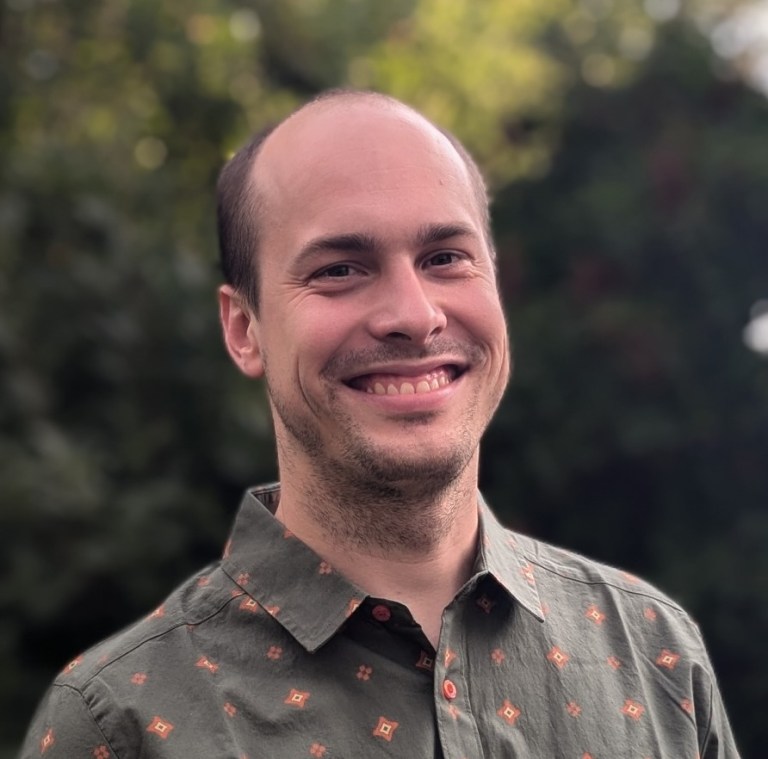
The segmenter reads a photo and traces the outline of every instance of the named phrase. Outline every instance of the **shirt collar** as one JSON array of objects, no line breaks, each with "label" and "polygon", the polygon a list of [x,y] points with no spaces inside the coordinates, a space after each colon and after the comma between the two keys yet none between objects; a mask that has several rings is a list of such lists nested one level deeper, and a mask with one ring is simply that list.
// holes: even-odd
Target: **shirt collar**
[{"label": "shirt collar", "polygon": [[337,573],[314,552],[283,526],[273,515],[279,499],[279,484],[275,483],[246,491],[225,551],[222,567],[238,585],[281,624],[309,652],[317,650],[335,633],[366,597],[366,593]]},{"label": "shirt collar", "polygon": [[[222,568],[240,588],[276,619],[307,651],[314,652],[330,639],[369,595],[337,573],[312,550],[287,530],[273,515],[279,499],[279,483],[249,489],[244,496],[223,559]],[[543,615],[531,568],[514,535],[501,527],[482,497],[478,494],[480,514],[480,547],[476,564],[477,574],[489,572],[522,607],[542,621]]]},{"label": "shirt collar", "polygon": [[504,528],[498,521],[480,493],[478,491],[478,499],[480,518],[480,533],[477,571],[488,571],[517,603],[543,623],[545,617],[535,580],[533,566],[526,556],[525,547],[529,540]]}]

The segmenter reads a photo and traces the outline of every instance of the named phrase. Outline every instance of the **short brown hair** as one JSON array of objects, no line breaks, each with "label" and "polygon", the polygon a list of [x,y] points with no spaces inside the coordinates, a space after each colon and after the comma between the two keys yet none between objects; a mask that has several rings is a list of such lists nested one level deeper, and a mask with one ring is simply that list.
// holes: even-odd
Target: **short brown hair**
[{"label": "short brown hair", "polygon": [[278,125],[274,124],[260,131],[227,162],[220,173],[216,187],[217,201],[217,225],[221,271],[224,278],[255,310],[258,306],[258,268],[255,261],[260,233],[261,200],[252,180],[251,173],[254,162],[265,141]]}]

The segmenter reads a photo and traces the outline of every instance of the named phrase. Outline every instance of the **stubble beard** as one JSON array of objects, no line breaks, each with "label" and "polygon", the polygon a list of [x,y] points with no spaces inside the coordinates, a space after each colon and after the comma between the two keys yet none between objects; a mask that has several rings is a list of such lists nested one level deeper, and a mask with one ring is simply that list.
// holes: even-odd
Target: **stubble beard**
[{"label": "stubble beard", "polygon": [[[473,497],[476,475],[466,476],[468,467],[475,457],[479,442],[478,432],[470,427],[470,420],[477,419],[477,402],[470,405],[451,437],[454,443],[438,451],[408,451],[405,445],[400,455],[374,442],[359,422],[338,407],[335,389],[329,389],[326,410],[334,414],[338,433],[336,445],[330,446],[323,440],[314,418],[293,409],[280,392],[268,383],[268,390],[275,419],[282,476],[290,476],[295,462],[309,462],[301,470],[312,472],[309,479],[302,479],[302,499],[318,525],[336,542],[360,549],[424,551],[448,534],[457,509],[465,499]],[[420,414],[403,421],[402,440],[407,440],[409,428],[430,424],[433,414]]]},{"label": "stubble beard", "polygon": [[[389,344],[363,351],[349,352],[331,359],[321,374],[324,398],[306,398],[298,405],[282,393],[282,388],[270,379],[269,362],[264,354],[264,369],[275,425],[281,478],[291,483],[315,523],[336,543],[383,553],[392,550],[427,551],[449,533],[459,509],[475,499],[479,440],[499,403],[504,389],[502,385],[487,388],[491,395],[485,397],[480,386],[438,449],[424,450],[409,444],[409,432],[434,421],[437,412],[415,414],[398,420],[401,432],[383,446],[339,401],[339,377],[353,376],[359,368],[414,358],[422,359],[447,355],[464,356],[469,367],[479,368],[489,359],[482,345],[439,338],[428,348],[415,351],[408,346]],[[323,439],[321,419],[332,419],[337,432],[334,440]],[[396,436],[401,445],[391,442]]]}]

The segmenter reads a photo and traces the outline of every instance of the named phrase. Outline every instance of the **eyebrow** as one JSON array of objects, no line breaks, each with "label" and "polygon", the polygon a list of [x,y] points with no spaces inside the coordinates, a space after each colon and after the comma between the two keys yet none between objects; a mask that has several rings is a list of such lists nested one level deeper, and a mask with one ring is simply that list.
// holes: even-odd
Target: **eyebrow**
[{"label": "eyebrow", "polygon": [[446,223],[444,224],[428,224],[421,227],[417,233],[416,238],[417,244],[421,247],[440,242],[456,237],[477,237],[477,234],[471,227],[461,223]]},{"label": "eyebrow", "polygon": [[374,236],[364,233],[353,232],[321,237],[309,241],[300,251],[298,258],[303,259],[317,253],[328,251],[367,252],[379,252],[383,246]]},{"label": "eyebrow", "polygon": [[[379,253],[386,247],[383,241],[368,233],[351,232],[318,237],[310,241],[302,247],[296,259],[297,264],[317,254],[330,251],[361,253]],[[456,237],[479,237],[472,227],[462,223],[436,223],[424,225],[418,229],[413,242],[420,248]]]}]

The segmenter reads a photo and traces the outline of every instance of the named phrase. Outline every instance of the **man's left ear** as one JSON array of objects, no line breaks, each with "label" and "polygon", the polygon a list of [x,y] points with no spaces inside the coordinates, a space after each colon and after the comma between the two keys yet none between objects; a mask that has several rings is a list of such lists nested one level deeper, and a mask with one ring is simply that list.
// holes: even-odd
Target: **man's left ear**
[{"label": "man's left ear", "polygon": [[259,322],[252,310],[238,293],[229,285],[222,285],[218,292],[220,321],[222,328],[225,345],[230,356],[242,373],[251,378],[258,378],[263,376],[263,362],[261,352]]}]

